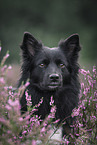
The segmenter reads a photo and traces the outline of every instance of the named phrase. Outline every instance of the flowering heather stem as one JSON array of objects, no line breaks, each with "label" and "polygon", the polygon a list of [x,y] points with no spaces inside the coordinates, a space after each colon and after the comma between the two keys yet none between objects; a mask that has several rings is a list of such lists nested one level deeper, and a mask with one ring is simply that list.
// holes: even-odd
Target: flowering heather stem
[{"label": "flowering heather stem", "polygon": [[78,137],[79,136],[77,140],[80,144],[80,141],[83,141],[83,144],[87,143],[88,144],[97,144],[97,75],[96,66],[93,66],[93,71],[91,74],[89,70],[87,71],[86,71],[82,69],[81,68],[80,72],[82,75],[81,82],[82,80],[81,85],[81,90],[79,98],[80,98],[78,109],[74,109],[73,114],[73,116],[77,116],[77,121],[75,125],[75,135],[76,133]]},{"label": "flowering heather stem", "polygon": [[1,62],[1,68],[3,66],[6,60],[9,56],[9,52],[7,52],[5,56],[4,56],[2,61]]}]

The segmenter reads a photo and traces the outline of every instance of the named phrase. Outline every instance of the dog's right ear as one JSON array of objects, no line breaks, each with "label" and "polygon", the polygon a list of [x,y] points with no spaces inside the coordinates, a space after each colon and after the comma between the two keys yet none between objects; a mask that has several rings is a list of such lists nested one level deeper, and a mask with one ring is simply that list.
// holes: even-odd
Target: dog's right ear
[{"label": "dog's right ear", "polygon": [[28,54],[34,56],[35,52],[39,50],[42,46],[42,43],[38,42],[29,32],[25,32],[24,35],[22,45],[20,46],[24,53],[25,51],[25,54]]}]

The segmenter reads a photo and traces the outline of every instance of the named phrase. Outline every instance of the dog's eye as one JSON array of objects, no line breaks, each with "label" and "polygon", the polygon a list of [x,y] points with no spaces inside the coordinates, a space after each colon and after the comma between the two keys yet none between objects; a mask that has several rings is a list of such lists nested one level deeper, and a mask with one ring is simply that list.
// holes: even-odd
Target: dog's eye
[{"label": "dog's eye", "polygon": [[42,68],[45,67],[45,64],[42,63],[38,65]]},{"label": "dog's eye", "polygon": [[64,68],[65,66],[65,65],[61,63],[60,62],[59,67]]}]

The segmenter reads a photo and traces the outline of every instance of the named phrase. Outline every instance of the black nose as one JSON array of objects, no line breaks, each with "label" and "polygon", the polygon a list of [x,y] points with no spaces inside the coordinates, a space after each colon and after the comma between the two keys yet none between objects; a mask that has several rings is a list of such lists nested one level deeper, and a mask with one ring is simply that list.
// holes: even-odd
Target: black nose
[{"label": "black nose", "polygon": [[50,80],[53,82],[57,82],[59,79],[59,75],[57,74],[53,74],[49,75]]}]

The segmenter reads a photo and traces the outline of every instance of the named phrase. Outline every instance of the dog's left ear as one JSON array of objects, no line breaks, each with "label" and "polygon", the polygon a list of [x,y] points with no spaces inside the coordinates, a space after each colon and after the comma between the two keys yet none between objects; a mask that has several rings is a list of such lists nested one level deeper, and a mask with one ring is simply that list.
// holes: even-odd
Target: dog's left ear
[{"label": "dog's left ear", "polygon": [[74,34],[72,35],[63,41],[60,41],[59,46],[68,56],[68,57],[72,58],[70,57],[77,56],[78,53],[81,49],[79,41],[79,35],[78,34]]}]

